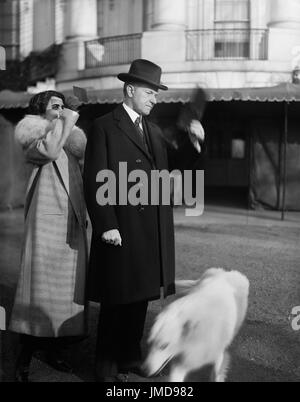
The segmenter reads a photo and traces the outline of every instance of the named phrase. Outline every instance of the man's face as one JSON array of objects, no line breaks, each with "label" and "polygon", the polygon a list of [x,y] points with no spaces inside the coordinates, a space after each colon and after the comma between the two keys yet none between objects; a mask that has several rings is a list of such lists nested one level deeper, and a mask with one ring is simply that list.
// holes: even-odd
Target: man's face
[{"label": "man's face", "polygon": [[157,102],[158,91],[144,84],[136,85],[130,85],[128,89],[130,98],[132,103],[132,107],[134,111],[141,115],[149,115],[152,109]]},{"label": "man's face", "polygon": [[46,111],[45,116],[47,120],[51,121],[55,119],[59,118],[64,108],[64,105],[62,99],[54,96],[53,95],[50,99],[46,108]]}]

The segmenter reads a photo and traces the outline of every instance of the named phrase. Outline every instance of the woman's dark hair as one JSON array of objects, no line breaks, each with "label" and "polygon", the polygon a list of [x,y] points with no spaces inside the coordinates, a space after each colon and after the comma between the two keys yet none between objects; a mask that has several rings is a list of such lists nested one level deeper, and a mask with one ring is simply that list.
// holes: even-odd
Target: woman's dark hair
[{"label": "woman's dark hair", "polygon": [[48,90],[34,95],[31,99],[29,105],[29,114],[38,115],[44,115],[46,111],[46,108],[50,99],[54,96],[60,98],[63,102],[65,105],[65,98],[63,94],[52,90]]}]

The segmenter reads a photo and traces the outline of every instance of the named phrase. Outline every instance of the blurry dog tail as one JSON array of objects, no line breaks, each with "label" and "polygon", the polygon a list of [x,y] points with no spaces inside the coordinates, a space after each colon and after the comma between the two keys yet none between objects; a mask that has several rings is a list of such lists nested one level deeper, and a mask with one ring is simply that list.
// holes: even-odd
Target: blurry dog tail
[{"label": "blurry dog tail", "polygon": [[189,292],[190,289],[196,286],[199,282],[199,280],[185,280],[177,279],[179,280],[175,280],[176,292],[177,293],[185,293]]},{"label": "blurry dog tail", "polygon": [[221,274],[225,273],[224,269],[220,268],[209,268],[209,269],[205,271],[203,275],[199,279],[195,280],[189,280],[179,279],[175,280],[176,292],[181,293],[186,293],[191,289],[193,288],[207,279],[209,279]]}]

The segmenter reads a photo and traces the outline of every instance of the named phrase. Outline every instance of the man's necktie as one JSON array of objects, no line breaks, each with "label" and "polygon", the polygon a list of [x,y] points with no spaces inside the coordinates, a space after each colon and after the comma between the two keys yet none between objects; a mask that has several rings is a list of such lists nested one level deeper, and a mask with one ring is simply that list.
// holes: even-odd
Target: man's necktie
[{"label": "man's necktie", "polygon": [[146,150],[149,152],[148,146],[146,140],[144,132],[140,125],[142,117],[140,116],[136,118],[135,122],[135,126],[141,138]]}]

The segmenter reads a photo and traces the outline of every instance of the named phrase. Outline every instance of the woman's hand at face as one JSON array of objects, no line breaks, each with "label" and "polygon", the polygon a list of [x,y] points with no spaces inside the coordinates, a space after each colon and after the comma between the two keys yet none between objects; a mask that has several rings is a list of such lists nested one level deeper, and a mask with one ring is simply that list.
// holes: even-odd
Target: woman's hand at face
[{"label": "woman's hand at face", "polygon": [[75,111],[71,110],[67,108],[64,108],[60,115],[60,118],[65,121],[68,122],[75,124],[77,121],[79,117],[79,114]]}]

